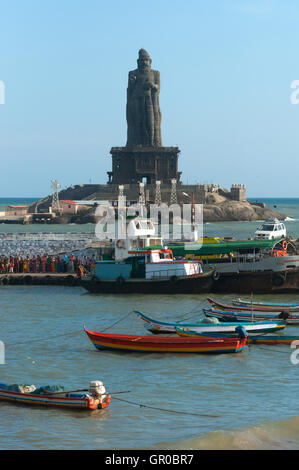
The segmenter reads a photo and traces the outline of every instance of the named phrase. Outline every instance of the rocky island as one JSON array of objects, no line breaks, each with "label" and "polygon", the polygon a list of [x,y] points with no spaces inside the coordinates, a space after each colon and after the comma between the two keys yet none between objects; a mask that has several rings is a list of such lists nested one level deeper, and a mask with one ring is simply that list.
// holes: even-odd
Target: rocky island
[{"label": "rocky island", "polygon": [[[59,192],[59,197],[61,209],[60,213],[55,214],[51,209],[53,196],[50,195],[36,202],[29,207],[29,213],[33,222],[41,222],[45,214],[49,215],[48,223],[75,223],[79,224],[90,223],[95,223],[99,220],[95,213],[98,205],[106,201],[115,206],[117,203],[119,195],[118,190],[120,189],[115,185],[78,185],[66,189]],[[245,221],[264,220],[274,216],[280,220],[285,220],[287,216],[271,208],[264,203],[248,201],[244,196],[244,188],[231,188],[231,191],[213,187],[203,187],[199,185],[195,187],[195,202],[203,204],[203,222],[209,222],[232,221]],[[188,197],[191,187],[182,184],[176,187],[176,195],[177,203],[182,205],[191,202]],[[140,195],[140,187],[137,185],[125,185],[128,194],[127,201],[132,204],[138,202]],[[145,204],[155,203],[156,194],[154,184],[145,190],[146,192]],[[166,202],[170,203],[171,191],[166,185],[160,188],[161,202]],[[241,198],[237,199],[233,191],[241,189],[243,194]]]}]

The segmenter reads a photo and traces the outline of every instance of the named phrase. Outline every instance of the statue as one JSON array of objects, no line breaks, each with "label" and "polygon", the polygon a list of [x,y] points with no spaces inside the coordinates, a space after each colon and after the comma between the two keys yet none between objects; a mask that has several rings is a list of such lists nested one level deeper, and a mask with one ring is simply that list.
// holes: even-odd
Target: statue
[{"label": "statue", "polygon": [[108,183],[114,185],[120,185],[144,183],[151,185],[158,181],[162,184],[171,185],[173,179],[179,183],[181,174],[178,170],[178,156],[181,151],[177,147],[162,147],[161,130],[161,115],[159,103],[160,83],[160,72],[151,69],[151,58],[146,50],[140,48],[137,62],[138,68],[129,72],[128,79],[126,112],[127,122],[127,142],[125,147],[112,147],[110,151],[112,158],[112,171],[108,171]]},{"label": "statue", "polygon": [[127,147],[131,146],[162,147],[161,134],[161,114],[159,105],[160,75],[159,71],[151,70],[151,59],[148,53],[143,49],[139,49],[139,59],[137,60],[138,68],[129,72],[128,86],[127,91],[127,107],[126,111],[128,128],[127,139]]}]

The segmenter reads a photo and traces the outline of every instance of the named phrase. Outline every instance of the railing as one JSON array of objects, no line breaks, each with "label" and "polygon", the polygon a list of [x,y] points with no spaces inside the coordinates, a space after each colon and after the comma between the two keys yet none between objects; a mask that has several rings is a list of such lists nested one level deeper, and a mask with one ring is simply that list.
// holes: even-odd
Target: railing
[{"label": "railing", "polygon": [[173,276],[186,277],[191,277],[199,274],[199,271],[191,274],[186,273],[186,271],[182,269],[178,270],[179,269],[166,269],[168,270],[151,271],[146,273],[146,278],[169,278]]},{"label": "railing", "polygon": [[172,276],[187,276],[187,274],[181,270],[178,271],[174,269],[166,269],[168,270],[158,271],[152,271],[148,273],[146,273],[146,277],[149,278],[169,278]]}]

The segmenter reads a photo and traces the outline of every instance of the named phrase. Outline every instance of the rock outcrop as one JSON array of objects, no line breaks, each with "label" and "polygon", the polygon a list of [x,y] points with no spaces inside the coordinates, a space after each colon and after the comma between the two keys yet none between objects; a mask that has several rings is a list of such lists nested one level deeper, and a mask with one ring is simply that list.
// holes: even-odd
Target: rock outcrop
[{"label": "rock outcrop", "polygon": [[286,215],[273,210],[264,204],[262,203],[254,203],[247,201],[233,201],[217,194],[213,194],[208,197],[203,207],[203,218],[204,222],[238,221],[245,221],[264,220],[271,217],[275,217],[281,220],[285,220]]}]

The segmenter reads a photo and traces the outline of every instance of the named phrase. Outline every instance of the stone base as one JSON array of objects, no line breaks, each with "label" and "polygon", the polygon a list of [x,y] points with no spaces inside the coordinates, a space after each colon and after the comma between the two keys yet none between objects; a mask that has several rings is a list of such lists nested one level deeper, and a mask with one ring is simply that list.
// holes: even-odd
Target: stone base
[{"label": "stone base", "polygon": [[161,181],[162,184],[171,184],[171,180],[174,179],[180,184],[181,172],[178,171],[178,157],[180,150],[176,147],[112,147],[110,152],[112,157],[112,171],[108,173],[109,179],[108,184],[115,184],[119,185],[126,184],[135,184],[142,182],[149,184],[153,184],[157,181]]}]

